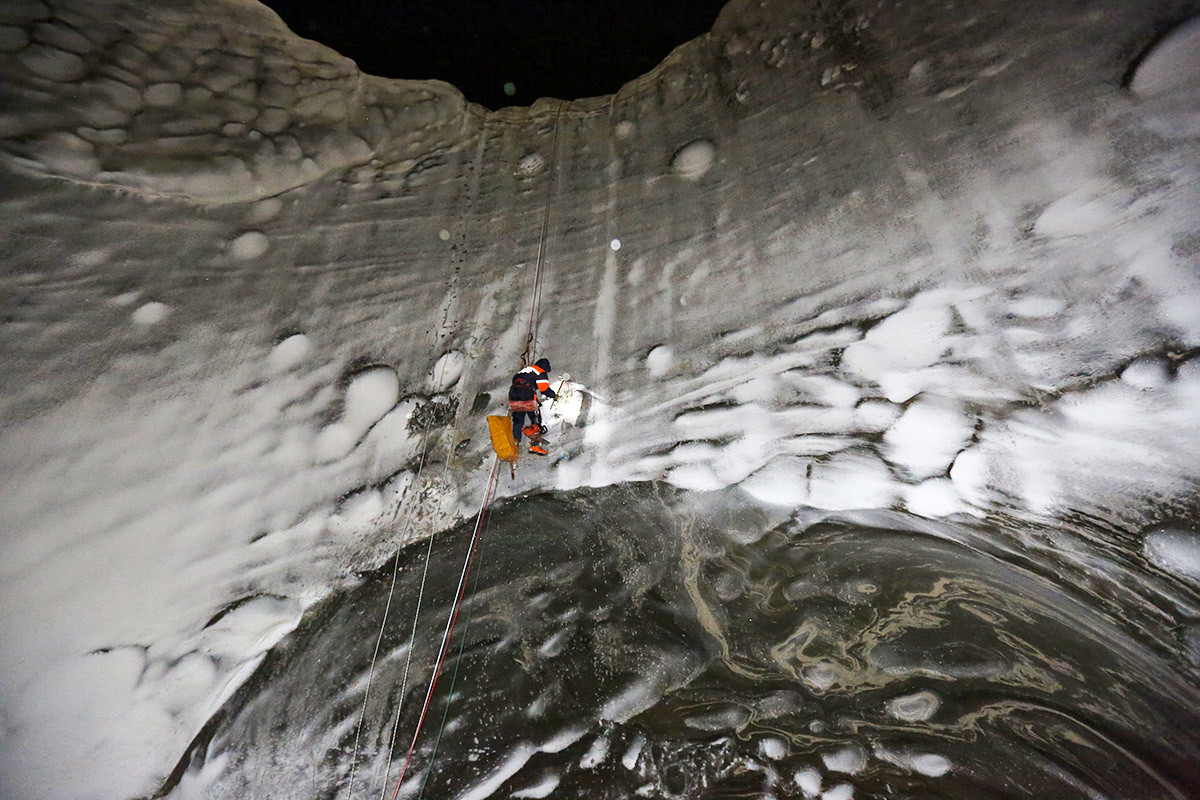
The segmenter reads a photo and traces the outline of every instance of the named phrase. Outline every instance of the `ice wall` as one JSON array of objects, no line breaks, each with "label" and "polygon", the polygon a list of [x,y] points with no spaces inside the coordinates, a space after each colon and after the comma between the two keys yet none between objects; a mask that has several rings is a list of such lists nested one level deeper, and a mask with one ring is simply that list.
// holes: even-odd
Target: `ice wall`
[{"label": "ice wall", "polygon": [[353,62],[320,45],[291,34],[270,10],[254,2],[208,3],[44,3],[32,0],[7,4],[4,10],[5,108],[0,127],[9,161],[37,173],[199,202],[225,203],[271,196],[375,159],[394,162],[415,158],[462,139],[462,96],[448,84],[403,84],[360,74]]},{"label": "ice wall", "polygon": [[[524,344],[544,207],[551,205],[538,349],[592,392],[587,427],[562,431],[558,462],[529,465],[504,493],[657,477],[699,491],[733,484],[776,508],[898,508],[929,516],[1000,513],[1046,521],[1074,512],[1120,527],[1132,557],[1177,580],[1190,580],[1200,392],[1196,93],[1189,86],[1149,79],[1188,61],[1188,48],[1123,89],[1124,73],[1164,26],[1200,12],[1200,2],[970,3],[731,3],[713,30],[613,96],[484,114],[444,84],[391,82],[360,75],[349,60],[289,34],[273,15],[251,2],[23,2],[0,6],[0,257],[5,275],[0,333],[0,496],[3,502],[0,616],[0,784],[10,796],[131,797],[153,791],[203,722],[327,588],[475,507],[488,462],[480,418],[500,394]],[[1182,518],[1166,535],[1149,522]]]}]

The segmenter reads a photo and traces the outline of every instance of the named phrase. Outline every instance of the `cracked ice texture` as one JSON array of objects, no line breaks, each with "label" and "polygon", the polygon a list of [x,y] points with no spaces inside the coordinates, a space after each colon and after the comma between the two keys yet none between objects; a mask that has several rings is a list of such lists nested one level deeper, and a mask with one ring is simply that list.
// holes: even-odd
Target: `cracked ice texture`
[{"label": "cracked ice texture", "polygon": [[[552,202],[538,348],[601,398],[582,441],[561,441],[572,460],[525,471],[505,491],[661,478],[702,490],[737,484],[767,504],[837,508],[894,506],[930,516],[1001,511],[1046,521],[1071,509],[1136,526],[1156,505],[1183,502],[1196,483],[1200,401],[1195,95],[1137,98],[1118,88],[1128,43],[1149,40],[1156,9],[1173,18],[1200,11],[1200,2],[1043,4],[732,3],[709,35],[686,45],[614,96],[483,113],[446,84],[373,79],[330,50],[290,35],[273,14],[250,2],[27,2],[0,6],[0,143],[5,290],[0,355],[0,490],[4,496],[0,695],[7,734],[0,775],[16,797],[150,794],[212,711],[329,586],[475,507],[488,461],[473,398],[501,395],[523,345],[544,203]],[[454,425],[433,435],[434,469],[416,472],[424,446],[407,424],[433,391],[459,401]],[[1185,530],[1146,545],[1159,570],[1194,575]],[[348,388],[367,363],[390,371],[363,414]],[[323,443],[349,415],[354,434]],[[60,716],[44,710],[71,686]]]}]

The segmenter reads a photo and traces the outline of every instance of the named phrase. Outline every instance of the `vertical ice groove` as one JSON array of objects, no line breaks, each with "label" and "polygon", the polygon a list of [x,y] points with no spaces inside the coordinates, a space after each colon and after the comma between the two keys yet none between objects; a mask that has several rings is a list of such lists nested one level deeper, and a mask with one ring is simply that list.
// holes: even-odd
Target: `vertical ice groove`
[{"label": "vertical ice groove", "polygon": [[[619,256],[615,249],[609,248],[604,251],[604,268],[597,291],[593,330],[596,342],[594,381],[599,391],[609,393],[611,388],[609,384],[618,306],[618,270]],[[606,174],[608,181],[608,195],[605,210],[605,228],[614,236],[617,207],[617,188],[620,165],[618,160],[610,153],[610,162]]]}]

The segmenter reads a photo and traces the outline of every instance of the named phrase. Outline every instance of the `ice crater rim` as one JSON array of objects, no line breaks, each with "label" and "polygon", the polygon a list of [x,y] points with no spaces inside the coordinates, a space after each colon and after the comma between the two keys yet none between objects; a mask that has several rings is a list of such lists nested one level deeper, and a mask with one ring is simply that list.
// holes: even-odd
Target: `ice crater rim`
[{"label": "ice crater rim", "polygon": [[[413,3],[404,16],[394,16],[366,0],[329,6],[297,0],[259,0],[259,4],[282,23],[292,36],[316,43],[355,63],[361,74],[389,80],[442,82],[454,88],[468,102],[492,113],[507,108],[527,109],[547,100],[571,104],[595,98],[606,99],[659,74],[677,50],[712,35],[730,0],[659,0],[650,13],[634,0],[600,6],[598,13],[585,13],[592,3],[536,0],[522,16],[507,14],[505,5],[470,7],[465,0],[450,0],[446,3]],[[445,21],[464,8],[473,8],[474,25],[450,24]],[[473,51],[483,56],[465,60],[443,55]],[[396,48],[412,52],[406,59],[396,59]],[[496,9],[484,19],[475,8]],[[362,18],[356,27],[345,20]],[[389,41],[386,49],[381,44],[381,37]]]}]

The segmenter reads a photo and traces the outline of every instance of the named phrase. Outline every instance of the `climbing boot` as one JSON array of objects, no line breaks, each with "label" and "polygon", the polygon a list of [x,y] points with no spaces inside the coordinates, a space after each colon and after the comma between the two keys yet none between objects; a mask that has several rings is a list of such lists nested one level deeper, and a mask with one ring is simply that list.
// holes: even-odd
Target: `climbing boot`
[{"label": "climbing boot", "polygon": [[534,425],[527,425],[522,428],[522,432],[527,436],[532,437],[538,436],[545,431]]},{"label": "climbing boot", "polygon": [[529,452],[539,455],[544,456],[548,456],[548,451],[539,445],[538,444],[534,444],[529,447]]}]

